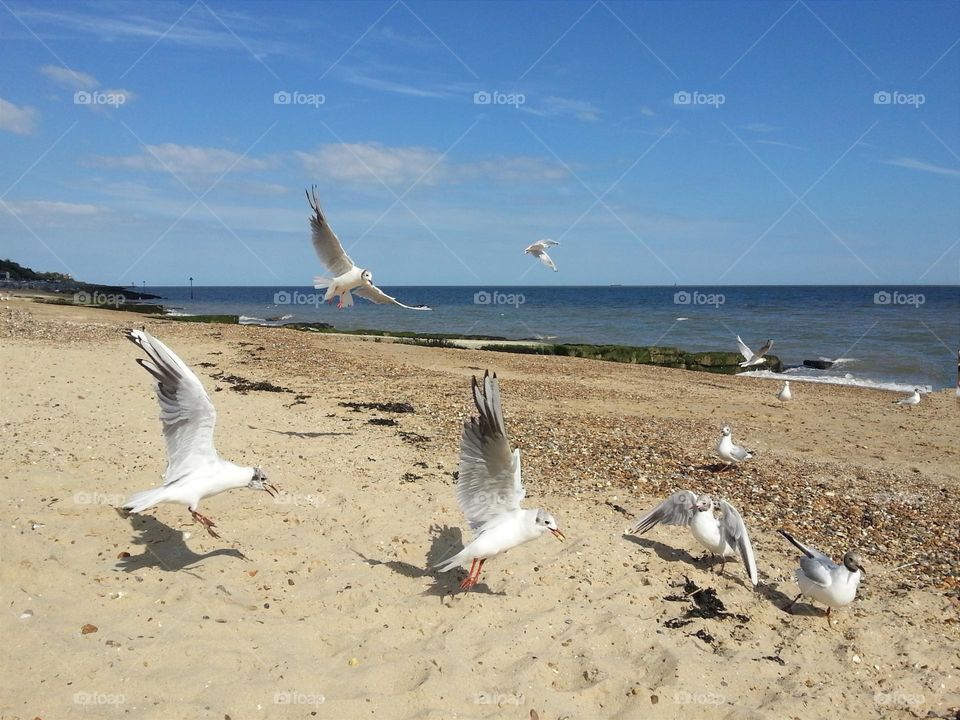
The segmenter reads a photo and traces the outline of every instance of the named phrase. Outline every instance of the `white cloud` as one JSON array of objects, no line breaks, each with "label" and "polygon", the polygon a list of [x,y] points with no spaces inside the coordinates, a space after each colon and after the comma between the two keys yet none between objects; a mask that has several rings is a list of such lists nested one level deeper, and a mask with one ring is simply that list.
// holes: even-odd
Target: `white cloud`
[{"label": "white cloud", "polygon": [[568,172],[559,162],[550,162],[535,157],[520,156],[509,158],[500,158],[464,164],[453,169],[458,180],[471,180],[478,178],[504,183],[543,182],[558,182],[568,177]]},{"label": "white cloud", "polygon": [[30,106],[18,106],[0,97],[0,129],[20,135],[30,135],[35,131],[37,122],[39,118],[39,110]]},{"label": "white cloud", "polygon": [[950,168],[929,163],[913,158],[900,157],[894,159],[881,161],[886,164],[931,173],[956,177],[960,177],[960,169]]},{"label": "white cloud", "polygon": [[36,200],[32,201],[9,201],[5,204],[18,215],[41,216],[47,217],[56,215],[83,216],[97,215],[103,212],[103,208],[92,204],[74,203],[57,201]]},{"label": "white cloud", "polygon": [[651,117],[655,116],[654,110],[648,106],[643,105],[640,109],[640,114],[646,117]]},{"label": "white cloud", "polygon": [[174,143],[166,143],[157,145],[145,145],[143,153],[126,156],[97,156],[95,160],[96,164],[140,170],[159,171],[167,171],[175,174],[194,177],[201,176],[219,175],[230,170],[259,170],[275,166],[276,162],[274,158],[267,157],[261,158],[246,157],[228,149],[181,145]]},{"label": "white cloud", "polygon": [[528,98],[527,104],[521,107],[524,111],[543,116],[571,116],[586,122],[593,122],[599,120],[601,111],[589,102],[553,96],[546,96],[532,101]]},{"label": "white cloud", "polygon": [[349,183],[394,185],[399,184],[410,185],[426,173],[421,183],[430,184],[437,182],[444,169],[444,162],[440,153],[422,147],[387,147],[377,143],[359,144],[335,144],[325,145],[311,152],[295,152],[296,156],[311,174]]},{"label": "white cloud", "polygon": [[98,87],[99,83],[96,78],[89,74],[60,66],[50,65],[46,65],[40,68],[40,72],[58,84],[72,90],[78,90],[83,89],[90,90]]}]

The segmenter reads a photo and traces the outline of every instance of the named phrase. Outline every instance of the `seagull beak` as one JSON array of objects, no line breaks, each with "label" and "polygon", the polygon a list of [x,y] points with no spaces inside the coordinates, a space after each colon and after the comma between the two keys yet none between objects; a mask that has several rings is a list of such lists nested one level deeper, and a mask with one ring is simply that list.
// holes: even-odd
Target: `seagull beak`
[{"label": "seagull beak", "polygon": [[866,573],[865,569],[863,565],[859,565],[858,568],[858,569],[865,577]]},{"label": "seagull beak", "polygon": [[263,487],[264,491],[268,493],[272,498],[279,494],[279,490],[275,486],[271,484],[264,483]]},{"label": "seagull beak", "polygon": [[562,542],[566,539],[564,534],[558,529],[551,529],[551,533],[559,540]]}]

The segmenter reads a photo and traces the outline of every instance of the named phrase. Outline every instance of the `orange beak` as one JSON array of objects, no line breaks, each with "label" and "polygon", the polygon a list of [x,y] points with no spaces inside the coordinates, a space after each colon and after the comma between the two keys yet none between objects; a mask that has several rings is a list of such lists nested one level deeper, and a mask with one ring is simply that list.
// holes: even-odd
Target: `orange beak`
[{"label": "orange beak", "polygon": [[559,540],[562,542],[566,539],[564,534],[558,529],[551,529],[551,533]]}]

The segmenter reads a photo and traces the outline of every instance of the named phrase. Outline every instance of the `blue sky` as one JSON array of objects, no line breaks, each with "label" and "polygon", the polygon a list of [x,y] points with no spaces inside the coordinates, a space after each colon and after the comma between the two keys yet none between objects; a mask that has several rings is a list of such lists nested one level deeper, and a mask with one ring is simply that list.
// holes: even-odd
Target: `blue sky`
[{"label": "blue sky", "polygon": [[[953,2],[709,2],[705,3],[533,2],[198,2],[150,3],[103,1],[60,4],[0,0],[0,253],[27,265],[105,283],[185,284],[191,274],[199,285],[306,285],[320,269],[309,242],[304,188],[315,182],[332,225],[357,263],[372,268],[377,284],[572,284],[957,283],[960,274],[960,4]],[[546,236],[559,240],[556,275],[522,255],[524,246]]]}]

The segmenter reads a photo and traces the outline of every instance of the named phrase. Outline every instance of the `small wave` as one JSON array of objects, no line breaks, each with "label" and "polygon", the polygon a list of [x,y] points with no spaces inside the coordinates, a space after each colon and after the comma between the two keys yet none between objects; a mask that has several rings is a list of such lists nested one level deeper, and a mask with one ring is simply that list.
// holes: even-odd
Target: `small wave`
[{"label": "small wave", "polygon": [[680,317],[676,318],[676,320],[677,322],[684,321],[688,320],[690,318],[686,317]]},{"label": "small wave", "polygon": [[849,373],[843,375],[805,374],[810,370],[806,368],[794,368],[781,373],[777,373],[769,370],[763,370],[746,372],[741,375],[766,379],[782,380],[787,379],[793,382],[804,382],[839,385],[905,393],[911,392],[917,387],[924,393],[932,391],[932,387],[928,385],[890,381],[884,381],[861,377],[857,377]]},{"label": "small wave", "polygon": [[243,315],[240,315],[238,319],[238,323],[242,325],[263,325],[267,324],[267,320],[263,318],[252,317]]},{"label": "small wave", "polygon": [[167,309],[164,314],[165,316],[174,317],[193,317],[195,314],[183,312],[176,309]]}]

